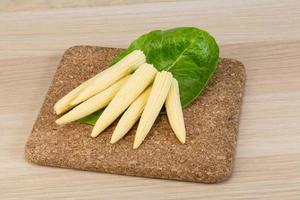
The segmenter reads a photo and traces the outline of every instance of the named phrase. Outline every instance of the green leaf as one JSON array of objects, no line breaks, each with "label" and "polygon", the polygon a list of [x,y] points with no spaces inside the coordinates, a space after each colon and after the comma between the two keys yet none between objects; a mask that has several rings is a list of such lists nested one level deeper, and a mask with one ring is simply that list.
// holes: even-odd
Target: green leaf
[{"label": "green leaf", "polygon": [[[177,80],[179,84],[181,103],[183,107],[187,106],[198,97],[201,92],[205,87],[216,69],[219,57],[219,48],[214,38],[207,32],[197,28],[191,27],[180,27],[163,31],[159,30],[156,30],[143,35],[131,43],[127,50],[124,51],[120,54],[112,61],[111,65],[113,65],[131,52],[138,49],[143,51],[146,56],[147,62],[152,64],[160,71],[165,70],[171,72]],[[95,112],[92,116],[88,116],[80,120],[81,123],[86,123],[94,125],[100,114]]]},{"label": "green leaf", "polygon": [[100,111],[97,111],[93,113],[88,116],[82,118],[78,120],[76,121],[84,124],[95,125],[97,121],[103,110],[98,110]]},{"label": "green leaf", "polygon": [[153,31],[143,35],[136,40],[123,52],[113,60],[112,64],[117,62],[134,50],[139,49],[143,51],[146,56],[147,62],[152,64],[160,71],[165,70],[171,72],[178,82],[179,82],[181,103],[183,107],[188,106],[192,101],[196,99],[204,88],[216,69],[219,56],[219,48],[214,38],[208,32],[192,27],[180,27],[163,31],[159,30]]}]

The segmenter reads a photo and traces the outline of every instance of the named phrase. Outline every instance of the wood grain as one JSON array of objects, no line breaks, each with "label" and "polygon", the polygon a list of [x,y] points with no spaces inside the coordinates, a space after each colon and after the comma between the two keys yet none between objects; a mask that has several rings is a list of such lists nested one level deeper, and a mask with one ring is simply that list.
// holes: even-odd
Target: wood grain
[{"label": "wood grain", "polygon": [[[1,0],[0,5],[0,11],[8,12],[23,11],[41,10],[45,10],[63,8],[87,7],[100,6],[122,5],[127,5],[140,3],[136,0],[100,0],[102,1],[96,0],[62,0],[64,1],[58,0],[50,0],[52,1],[44,0],[32,0],[28,1],[20,0]],[[165,2],[176,1],[174,0],[143,0],[143,3],[148,3]]]},{"label": "wood grain", "polygon": [[[138,3],[99,7],[60,8],[47,10],[30,9],[25,12],[0,12],[0,131],[0,199],[133,199],[216,199],[300,199],[300,122],[300,2],[295,0],[281,1],[272,0],[234,1],[204,0],[200,1]],[[24,160],[24,145],[45,95],[63,50],[75,44],[86,44],[117,47],[126,47],[130,41],[145,31],[160,28],[166,28],[183,25],[198,26],[205,28],[215,36],[220,44],[222,56],[239,59],[245,64],[248,75],[239,136],[236,162],[233,175],[229,181],[216,185],[197,184],[103,174],[42,167],[29,164]]]}]

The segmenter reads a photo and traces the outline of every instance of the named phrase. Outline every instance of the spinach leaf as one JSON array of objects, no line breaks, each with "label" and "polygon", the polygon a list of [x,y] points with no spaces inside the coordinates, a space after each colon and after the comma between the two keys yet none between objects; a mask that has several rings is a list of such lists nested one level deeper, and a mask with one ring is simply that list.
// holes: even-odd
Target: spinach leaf
[{"label": "spinach leaf", "polygon": [[[127,50],[124,51],[120,54],[112,61],[111,66],[117,62],[134,50],[138,49],[143,51],[146,56],[147,62],[152,64],[160,71],[165,70],[171,72],[172,74],[177,80],[179,84],[181,103],[183,107],[188,106],[191,102],[197,98],[208,82],[216,69],[219,57],[219,48],[214,38],[207,32],[197,28],[191,27],[181,27],[163,31],[161,30],[156,30],[143,35],[131,43]],[[89,116],[80,119],[79,122],[94,125],[96,122],[101,112],[96,112]]]},{"label": "spinach leaf", "polygon": [[208,33],[195,27],[180,27],[163,31],[159,30],[153,31],[143,35],[131,43],[127,50],[123,52],[113,60],[112,64],[117,62],[134,50],[139,49],[143,51],[146,56],[147,62],[152,64],[160,71],[165,70],[171,72],[178,82],[179,82],[181,103],[183,107],[188,106],[192,101],[196,99],[204,88],[216,69],[219,56],[219,48],[214,38]]},{"label": "spinach leaf", "polygon": [[94,125],[95,125],[97,121],[103,110],[98,110],[100,111],[97,111],[89,115],[78,120],[77,121],[77,122],[85,124]]}]

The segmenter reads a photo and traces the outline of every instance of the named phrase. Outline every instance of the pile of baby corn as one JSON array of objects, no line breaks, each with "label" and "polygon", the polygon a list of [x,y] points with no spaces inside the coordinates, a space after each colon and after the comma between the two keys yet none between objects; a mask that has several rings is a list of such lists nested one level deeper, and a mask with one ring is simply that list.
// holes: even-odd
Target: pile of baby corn
[{"label": "pile of baby corn", "polygon": [[58,119],[55,122],[60,125],[72,122],[89,115],[101,109],[105,108],[92,130],[91,136],[96,137],[115,121],[120,116],[121,116],[111,138],[111,143],[115,143],[125,136],[139,119],[137,131],[135,137],[133,148],[138,148],[149,132],[165,103],[165,106],[169,122],[175,134],[181,143],[185,143],[186,135],[184,121],[180,99],[178,83],[171,73],[166,71],[158,72],[152,64],[147,64],[145,56],[141,50],[135,50],[118,62],[90,79],[86,81],[70,92],[55,104],[54,109],[58,115],[69,111]]}]

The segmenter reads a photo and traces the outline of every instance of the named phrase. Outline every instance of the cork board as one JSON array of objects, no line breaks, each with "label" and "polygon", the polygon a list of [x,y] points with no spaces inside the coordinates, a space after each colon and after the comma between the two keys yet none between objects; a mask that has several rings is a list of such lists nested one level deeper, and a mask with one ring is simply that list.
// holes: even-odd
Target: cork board
[{"label": "cork board", "polygon": [[109,143],[116,122],[96,138],[89,137],[93,126],[76,123],[60,126],[55,124],[56,116],[53,109],[54,103],[72,89],[85,80],[105,69],[113,58],[122,51],[121,49],[86,46],[76,46],[68,49],[64,54],[56,72],[49,90],[25,147],[25,157],[31,162],[41,165],[117,174],[187,181],[207,183],[216,183],[227,179],[232,173],[238,130],[240,112],[245,79],[245,69],[241,62],[231,59],[221,58],[216,72],[205,89],[196,101],[183,110],[187,132],[186,144],[181,145],[170,128],[166,115],[160,115],[142,145],[136,150],[132,149],[136,126],[121,140],[115,144]]}]

